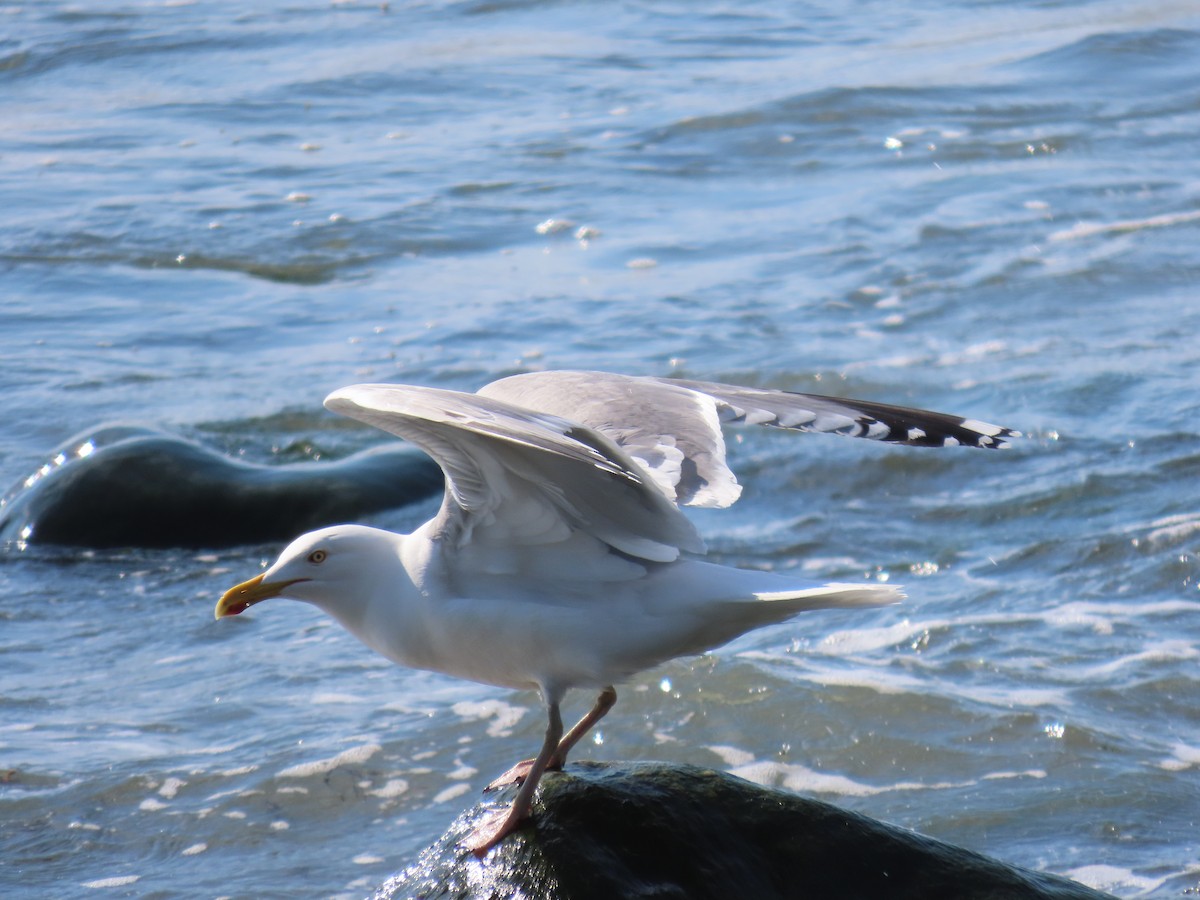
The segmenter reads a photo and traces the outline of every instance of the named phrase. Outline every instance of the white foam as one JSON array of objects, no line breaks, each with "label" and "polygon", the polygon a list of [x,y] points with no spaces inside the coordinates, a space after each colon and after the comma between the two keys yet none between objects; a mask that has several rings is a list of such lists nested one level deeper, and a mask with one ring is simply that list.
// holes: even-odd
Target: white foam
[{"label": "white foam", "polygon": [[409,782],[402,778],[389,779],[385,784],[378,788],[366,792],[370,795],[379,797],[385,799],[393,799],[405,793],[409,790]]},{"label": "white foam", "polygon": [[1200,210],[1192,210],[1187,212],[1170,213],[1136,219],[1122,220],[1106,223],[1078,223],[1070,228],[1054,232],[1048,237],[1052,241],[1059,242],[1105,234],[1132,232],[1152,228],[1167,227],[1200,221]]},{"label": "white foam", "polygon": [[905,619],[893,625],[878,628],[846,630],[834,632],[826,636],[815,648],[819,652],[840,656],[859,653],[869,653],[891,648],[899,644],[905,643],[916,634],[929,630],[947,627],[951,624],[948,620],[934,620],[922,623],[915,623]]},{"label": "white foam", "polygon": [[449,780],[465,780],[470,778],[477,774],[479,770],[460,761],[456,759],[456,768],[445,774]]},{"label": "white foam", "polygon": [[744,766],[750,764],[754,758],[754,754],[748,751],[725,745],[711,745],[706,748],[721,758],[725,765],[731,767]]},{"label": "white foam", "polygon": [[1087,680],[1109,675],[1129,665],[1144,661],[1157,662],[1189,660],[1200,658],[1200,650],[1187,641],[1181,640],[1163,641],[1144,651],[1119,657],[1108,662],[1081,670],[1080,677]]},{"label": "white foam", "polygon": [[205,852],[208,848],[207,843],[199,842],[186,848],[181,851],[181,855],[186,856],[193,856]]},{"label": "white foam", "polygon": [[833,671],[800,675],[799,679],[825,686],[864,688],[886,695],[921,694],[928,693],[930,682],[893,671],[857,669],[848,671]]},{"label": "white foam", "polygon": [[[1057,688],[1018,688],[1010,686],[991,687],[936,680],[933,673],[918,677],[891,669],[886,661],[872,661],[856,668],[840,668],[835,670],[801,671],[792,675],[795,679],[823,686],[863,688],[885,695],[915,694],[924,696],[930,693],[931,686],[936,684],[941,694],[1007,710],[1016,707],[1032,707],[1067,704],[1069,700],[1069,691]],[[769,660],[774,663],[798,665],[794,657],[748,650],[743,657]]]},{"label": "white foam", "polygon": [[513,728],[526,713],[526,709],[498,699],[489,699],[482,701],[460,701],[453,704],[452,711],[467,721],[493,720],[487,728],[487,735],[494,737],[505,737],[511,735]]},{"label": "white foam", "polygon": [[1114,621],[1126,621],[1147,616],[1172,614],[1181,612],[1192,613],[1200,612],[1200,603],[1184,600],[1167,600],[1151,603],[1132,603],[1079,601],[1065,604],[1043,613],[1040,617],[1047,625],[1058,627],[1091,627],[1096,634],[1108,635],[1113,633]]},{"label": "white foam", "polygon": [[1019,778],[1027,778],[1042,779],[1046,778],[1048,773],[1044,770],[1040,769],[1032,769],[1021,771],[1005,771],[989,773],[982,776],[982,780],[1001,780]]},{"label": "white foam", "polygon": [[439,804],[447,802],[465,794],[470,790],[470,785],[465,782],[458,782],[446,788],[435,795],[432,799],[432,804]]},{"label": "white foam", "polygon": [[[958,631],[975,626],[1012,625],[1024,622],[1041,622],[1054,628],[1089,628],[1098,634],[1112,634],[1116,622],[1150,616],[1200,613],[1200,602],[1180,599],[1146,603],[1079,601],[1065,603],[1050,609],[1020,613],[992,613],[948,619],[932,619],[921,621],[906,619],[889,626],[847,630],[832,632],[812,648],[815,652],[843,658],[857,654],[870,655],[907,643],[920,634],[941,630]],[[1192,651],[1181,649],[1183,642],[1169,642],[1155,651],[1166,654],[1162,658],[1192,658]]]},{"label": "white foam", "polygon": [[1171,755],[1159,763],[1160,768],[1170,771],[1182,771],[1195,766],[1200,766],[1200,748],[1182,743],[1175,743],[1171,749]]},{"label": "white foam", "polygon": [[235,744],[225,744],[199,748],[188,751],[190,755],[225,755],[237,749],[241,745]]},{"label": "white foam", "polygon": [[128,875],[99,879],[82,883],[83,887],[87,888],[102,889],[107,888],[120,887],[135,883],[140,880],[140,876],[136,875]]},{"label": "white foam", "polygon": [[947,367],[955,367],[981,360],[989,356],[1006,352],[1009,350],[1007,343],[1001,340],[990,340],[974,344],[958,350],[941,354],[937,359],[936,365]]},{"label": "white foam", "polygon": [[943,689],[947,692],[972,701],[1006,710],[1044,706],[1069,706],[1071,700],[1069,691],[1065,689],[1043,688],[1018,688],[1002,686],[994,688],[974,686],[951,685],[943,683]]},{"label": "white foam", "polygon": [[1181,612],[1195,613],[1200,611],[1200,602],[1178,599],[1147,603],[1103,603],[1084,601],[1065,605],[1059,608],[1077,607],[1105,615],[1118,616],[1136,616],[1166,614]]},{"label": "white foam", "polygon": [[251,774],[260,767],[256,764],[248,764],[243,766],[218,771],[216,774],[223,777],[234,777],[242,775]]},{"label": "white foam", "polygon": [[186,785],[186,781],[175,777],[168,777],[158,791],[159,795],[167,799],[173,799],[176,795],[180,787]]},{"label": "white foam", "polygon": [[308,777],[327,773],[344,765],[356,765],[361,764],[383,749],[379,744],[365,744],[346,750],[333,757],[301,764],[287,768],[278,773],[278,777]]},{"label": "white foam", "polygon": [[1166,877],[1158,878],[1150,878],[1137,875],[1130,869],[1104,864],[1091,864],[1067,871],[1065,876],[1096,889],[1128,897],[1130,890],[1147,893],[1156,889],[1166,882]]},{"label": "white foam", "polygon": [[977,783],[973,781],[957,783],[948,782],[927,784],[916,782],[899,782],[879,786],[869,785],[841,775],[821,773],[798,764],[762,761],[732,769],[731,774],[765,786],[779,786],[791,791],[801,793],[825,793],[843,796],[865,797],[894,791],[927,790],[967,787]]},{"label": "white foam", "polygon": [[1146,534],[1145,540],[1154,545],[1165,543],[1175,543],[1185,540],[1200,531],[1200,514],[1193,513],[1165,517],[1150,523],[1151,530]]}]

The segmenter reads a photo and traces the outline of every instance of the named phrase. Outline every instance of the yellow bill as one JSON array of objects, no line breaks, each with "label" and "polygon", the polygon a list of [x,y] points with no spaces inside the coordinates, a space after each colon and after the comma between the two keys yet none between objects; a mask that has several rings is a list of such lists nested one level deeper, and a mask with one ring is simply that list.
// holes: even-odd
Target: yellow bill
[{"label": "yellow bill", "polygon": [[306,579],[294,579],[277,582],[265,582],[265,572],[226,591],[215,606],[215,619],[239,615],[251,606],[268,599],[279,596],[291,585]]}]

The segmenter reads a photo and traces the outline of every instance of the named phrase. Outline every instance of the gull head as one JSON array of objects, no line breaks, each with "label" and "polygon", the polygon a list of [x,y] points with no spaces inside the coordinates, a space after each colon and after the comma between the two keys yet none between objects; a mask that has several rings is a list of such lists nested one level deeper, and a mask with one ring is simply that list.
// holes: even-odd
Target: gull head
[{"label": "gull head", "polygon": [[372,586],[372,573],[394,572],[399,564],[397,535],[383,530],[357,525],[342,525],[325,528],[302,535],[285,548],[276,561],[263,573],[228,590],[217,603],[214,614],[217,619],[240,614],[253,605],[274,597],[283,597],[308,602],[330,611],[366,600]]}]

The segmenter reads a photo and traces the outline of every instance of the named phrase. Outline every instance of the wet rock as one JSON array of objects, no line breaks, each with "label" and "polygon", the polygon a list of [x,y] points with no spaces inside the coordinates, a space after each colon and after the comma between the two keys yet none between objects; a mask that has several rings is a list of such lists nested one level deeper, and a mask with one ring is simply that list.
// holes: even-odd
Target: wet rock
[{"label": "wet rock", "polygon": [[421,500],[443,489],[443,476],[426,455],[400,445],[388,445],[333,462],[309,462],[269,466],[240,461],[181,437],[139,427],[119,425],[105,427],[78,435],[54,451],[39,470],[13,487],[0,502],[0,543],[36,543],[86,547],[213,548],[289,540],[306,531]]},{"label": "wet rock", "polygon": [[699,768],[652,763],[578,764],[544,777],[535,806],[535,823],[512,835],[481,862],[456,845],[485,816],[511,799],[511,790],[468,811],[411,868],[392,877],[375,895],[375,900],[409,898],[477,900],[519,897],[570,900],[750,898],[771,900],[787,898],[925,900],[1098,900],[1107,896],[1064,878],[1026,870],[818,801],[754,785],[730,775]]}]

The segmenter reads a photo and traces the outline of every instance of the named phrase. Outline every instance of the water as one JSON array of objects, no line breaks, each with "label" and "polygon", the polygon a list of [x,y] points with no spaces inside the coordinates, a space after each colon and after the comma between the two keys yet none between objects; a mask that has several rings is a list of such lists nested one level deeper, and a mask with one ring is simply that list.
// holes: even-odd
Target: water
[{"label": "water", "polygon": [[[602,759],[655,758],[722,767],[1126,896],[1169,897],[1200,888],[1198,615],[1200,236],[1200,15],[1190,3],[754,4],[478,2],[290,3],[32,4],[0,8],[0,389],[5,399],[0,477],[15,482],[69,435],[110,420],[161,426],[258,461],[346,454],[380,439],[319,412],[326,392],[357,380],[398,380],[470,389],[501,375],[535,368],[590,367],[816,390],[959,412],[1020,428],[1031,437],[1009,453],[905,451],[826,438],[743,431],[731,457],[748,490],[734,509],[697,516],[718,561],[906,584],[912,600],[901,608],[818,614],[638,677],[584,754]],[[362,896],[413,859],[495,774],[536,748],[543,726],[536,698],[393,668],[306,607],[285,603],[221,624],[210,619],[216,597],[278,551],[270,546],[206,553],[7,551],[0,575],[0,893],[52,897]],[[377,520],[401,529],[429,514],[427,506]]]}]

